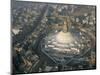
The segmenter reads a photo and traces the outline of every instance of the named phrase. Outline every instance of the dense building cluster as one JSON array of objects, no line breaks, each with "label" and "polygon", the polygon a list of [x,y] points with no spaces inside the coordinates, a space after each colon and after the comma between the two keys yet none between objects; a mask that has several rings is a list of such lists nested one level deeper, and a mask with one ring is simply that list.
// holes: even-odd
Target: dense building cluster
[{"label": "dense building cluster", "polygon": [[[43,3],[39,3],[33,2],[35,3],[29,2],[22,2],[19,1],[12,3],[11,14],[11,27],[12,45],[12,49],[13,73],[26,73],[41,72],[60,71],[70,70],[89,69],[93,69],[95,68],[96,60],[95,50],[96,42],[95,44],[96,34],[96,17],[95,6],[76,5],[71,5],[55,4]],[[61,16],[69,16],[70,22],[68,23],[72,24],[69,26],[69,31],[75,36],[81,36],[81,37],[84,41],[84,43],[87,43],[87,46],[83,47],[85,44],[84,44],[80,47],[87,51],[82,57],[85,57],[83,58],[76,58],[76,57],[72,59],[64,57],[66,58],[63,58],[69,61],[69,63],[61,64],[59,65],[58,63],[56,66],[56,62],[54,62],[51,60],[57,61],[52,58],[52,54],[49,58],[48,54],[49,55],[45,50],[45,48],[48,46],[42,46],[45,44],[49,46],[51,46],[46,42],[49,41],[49,42],[52,41],[45,38],[47,37],[51,37],[62,30],[64,20],[66,20]],[[45,52],[48,55],[44,55]],[[77,45],[80,46],[80,43]],[[63,62],[63,59],[60,61]],[[42,39],[46,39],[46,41],[44,40]],[[47,35],[51,34],[50,35],[50,36]],[[80,40],[79,40],[80,42],[82,41]],[[70,48],[72,47],[70,46],[69,46]],[[87,50],[88,48],[89,50],[89,51]]]}]

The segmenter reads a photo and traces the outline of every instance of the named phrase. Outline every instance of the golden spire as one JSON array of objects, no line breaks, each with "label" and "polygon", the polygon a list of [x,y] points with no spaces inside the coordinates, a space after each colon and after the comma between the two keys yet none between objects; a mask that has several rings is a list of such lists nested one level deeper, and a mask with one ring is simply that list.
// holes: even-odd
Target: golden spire
[{"label": "golden spire", "polygon": [[61,31],[65,32],[68,32],[68,25],[66,21],[64,21],[63,30]]}]

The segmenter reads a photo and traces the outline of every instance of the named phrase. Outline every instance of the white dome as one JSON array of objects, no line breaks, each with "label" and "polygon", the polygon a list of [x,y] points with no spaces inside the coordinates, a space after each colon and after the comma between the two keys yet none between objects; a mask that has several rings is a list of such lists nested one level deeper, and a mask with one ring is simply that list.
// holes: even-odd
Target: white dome
[{"label": "white dome", "polygon": [[67,32],[65,33],[61,31],[62,32],[59,32],[56,36],[56,41],[60,43],[64,43],[67,44],[72,42],[75,41],[73,37],[70,32]]}]

